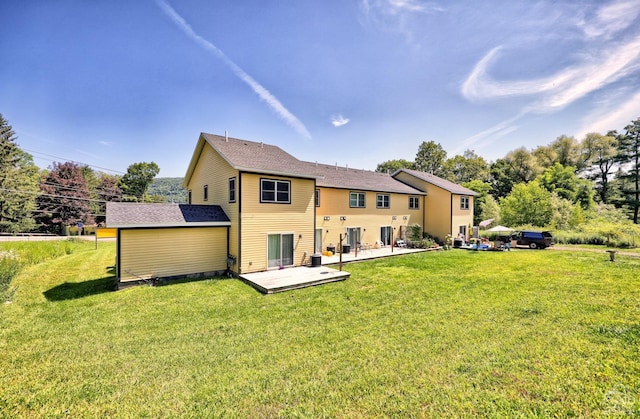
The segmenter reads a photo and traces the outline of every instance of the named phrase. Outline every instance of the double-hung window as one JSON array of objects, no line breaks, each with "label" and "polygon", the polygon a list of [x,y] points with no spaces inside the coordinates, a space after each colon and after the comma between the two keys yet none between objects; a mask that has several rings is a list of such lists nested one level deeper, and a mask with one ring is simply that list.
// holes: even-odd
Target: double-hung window
[{"label": "double-hung window", "polygon": [[291,182],[283,180],[261,179],[260,199],[262,203],[284,203],[289,204],[291,201],[290,197],[291,193]]},{"label": "double-hung window", "polygon": [[318,207],[320,206],[320,191],[321,190],[317,189],[315,191],[315,206]]},{"label": "double-hung window", "polygon": [[233,178],[229,178],[228,188],[229,192],[229,202],[232,203],[236,201],[236,177],[231,177]]},{"label": "double-hung window", "polygon": [[376,208],[381,209],[386,209],[390,208],[390,195],[386,194],[377,194]]},{"label": "double-hung window", "polygon": [[203,199],[204,201],[208,201],[208,185],[204,185],[203,192]]},{"label": "double-hung window", "polygon": [[350,192],[350,207],[353,208],[365,208],[365,193],[359,192]]},{"label": "double-hung window", "polygon": [[469,208],[469,197],[467,196],[461,196],[460,201],[460,209],[463,210],[468,210]]},{"label": "double-hung window", "polygon": [[409,196],[409,209],[411,209],[415,210],[419,209],[419,197],[417,196]]}]

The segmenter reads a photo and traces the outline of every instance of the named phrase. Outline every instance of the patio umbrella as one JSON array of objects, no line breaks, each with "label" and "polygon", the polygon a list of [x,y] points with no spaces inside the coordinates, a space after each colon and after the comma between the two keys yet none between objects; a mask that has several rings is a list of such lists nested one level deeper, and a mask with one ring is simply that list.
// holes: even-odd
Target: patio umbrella
[{"label": "patio umbrella", "polygon": [[484,228],[490,225],[494,220],[495,219],[487,219],[489,220],[484,220],[479,223],[479,226],[483,228]]},{"label": "patio umbrella", "polygon": [[502,226],[503,225],[499,225],[486,230],[486,232],[509,232],[514,231],[514,230],[508,227]]}]

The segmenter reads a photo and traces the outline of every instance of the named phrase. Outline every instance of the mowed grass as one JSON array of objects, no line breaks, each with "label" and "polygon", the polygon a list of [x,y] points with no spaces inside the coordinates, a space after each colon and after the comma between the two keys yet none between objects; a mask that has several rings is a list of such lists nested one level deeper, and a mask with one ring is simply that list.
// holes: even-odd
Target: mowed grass
[{"label": "mowed grass", "polygon": [[0,416],[11,417],[346,417],[578,417],[636,416],[640,414],[640,259],[619,256],[613,264],[604,253],[548,251],[476,252],[459,250],[416,254],[344,266],[352,275],[347,281],[278,294],[265,296],[238,280],[220,279],[175,283],[157,288],[144,286],[109,292],[115,245],[101,243],[99,251],[88,247],[26,269],[14,281],[19,287],[12,304],[0,306]]}]

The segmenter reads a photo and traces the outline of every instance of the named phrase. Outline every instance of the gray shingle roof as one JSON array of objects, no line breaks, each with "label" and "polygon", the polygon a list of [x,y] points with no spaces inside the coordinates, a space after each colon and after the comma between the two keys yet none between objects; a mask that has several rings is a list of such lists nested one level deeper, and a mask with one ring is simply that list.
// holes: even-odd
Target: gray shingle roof
[{"label": "gray shingle roof", "polygon": [[106,217],[107,226],[111,228],[138,227],[174,227],[230,225],[229,219],[221,207],[217,205],[160,204],[139,203],[107,202]]},{"label": "gray shingle roof", "polygon": [[285,175],[308,178],[317,177],[307,171],[308,167],[302,162],[293,156],[276,146],[267,144],[211,134],[201,133],[202,137],[235,169],[245,171],[254,171],[259,173]]},{"label": "gray shingle roof", "polygon": [[238,170],[257,172],[261,173],[317,179],[317,186],[350,189],[415,194],[419,195],[423,193],[396,180],[387,174],[375,172],[301,161],[276,146],[212,134],[202,133],[202,137],[233,167]]},{"label": "gray shingle roof", "polygon": [[317,181],[317,186],[357,190],[376,191],[394,193],[401,193],[419,195],[424,195],[424,193],[410,186],[396,180],[388,174],[364,170],[306,162],[308,166],[308,172],[316,174],[320,176]]},{"label": "gray shingle roof", "polygon": [[398,173],[403,172],[407,173],[419,179],[432,184],[443,189],[448,191],[454,194],[476,196],[479,194],[474,191],[464,187],[460,185],[439,177],[428,173],[419,171],[407,169],[401,169],[392,174],[394,178]]}]

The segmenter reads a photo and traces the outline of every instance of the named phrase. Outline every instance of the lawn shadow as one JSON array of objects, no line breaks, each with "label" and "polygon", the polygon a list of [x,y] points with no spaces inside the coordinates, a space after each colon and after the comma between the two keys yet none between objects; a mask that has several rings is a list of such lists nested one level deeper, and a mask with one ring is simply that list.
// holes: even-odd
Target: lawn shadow
[{"label": "lawn shadow", "polygon": [[76,299],[85,297],[114,291],[116,288],[116,278],[112,276],[80,282],[66,282],[56,286],[48,290],[43,293],[46,299],[50,301],[60,301]]}]

